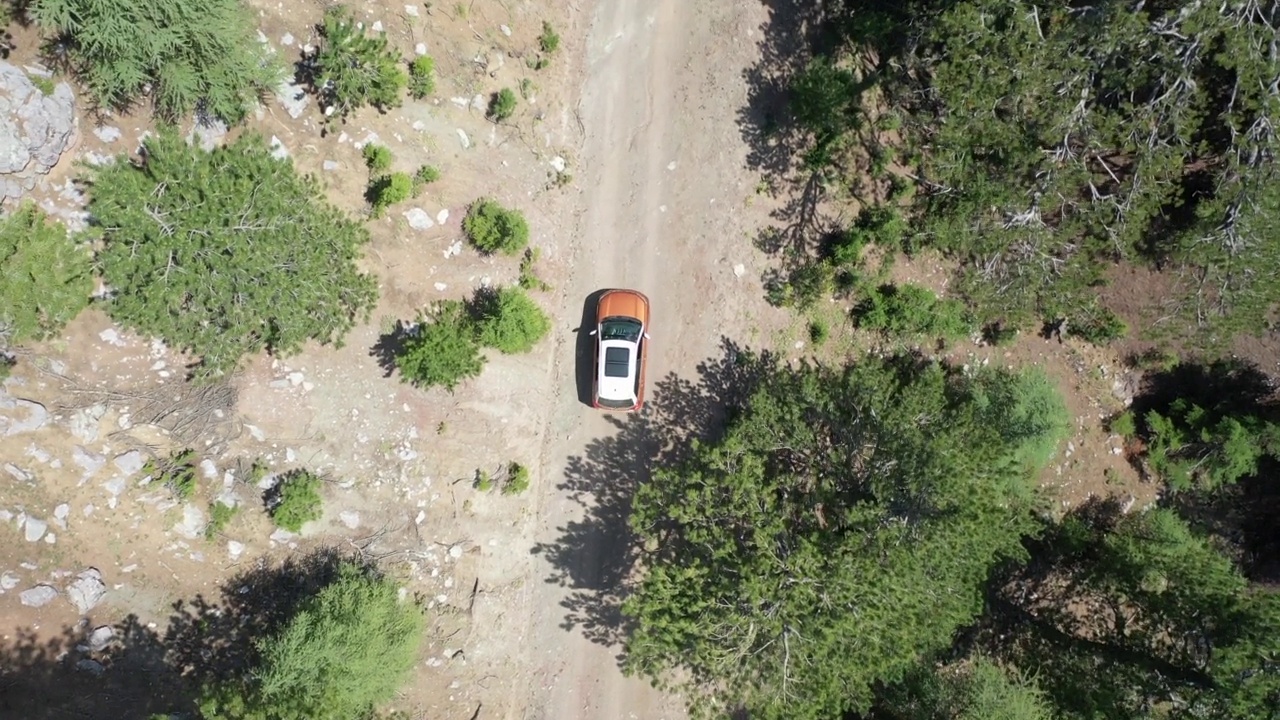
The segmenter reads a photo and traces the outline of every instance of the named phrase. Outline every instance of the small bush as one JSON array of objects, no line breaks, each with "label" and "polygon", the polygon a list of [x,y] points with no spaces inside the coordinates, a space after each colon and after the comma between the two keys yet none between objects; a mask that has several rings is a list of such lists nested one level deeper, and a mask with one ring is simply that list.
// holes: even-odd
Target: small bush
[{"label": "small bush", "polygon": [[560,37],[549,22],[544,21],[542,25],[542,33],[539,37],[539,45],[544,53],[551,54],[555,53],[559,46],[560,42]]},{"label": "small bush", "polygon": [[408,174],[399,172],[378,176],[372,180],[366,194],[366,198],[371,205],[373,218],[380,217],[387,207],[408,199],[413,195],[414,181]]},{"label": "small bush", "polygon": [[792,271],[786,280],[777,280],[770,282],[766,291],[769,302],[780,307],[793,307],[801,311],[806,310],[821,300],[830,297],[835,289],[836,270],[828,261],[811,261],[803,264]]},{"label": "small bush", "polygon": [[527,248],[520,264],[519,286],[527,290],[535,290],[546,291],[551,289],[550,285],[537,276],[534,270],[534,266],[540,256],[540,248]]},{"label": "small bush", "polygon": [[859,327],[871,330],[877,330],[891,336],[926,336],[952,340],[968,336],[973,331],[964,306],[960,301],[939,299],[930,289],[915,285],[901,285],[883,285],[869,292],[867,297],[854,310],[854,318]]},{"label": "small bush", "polygon": [[469,240],[477,249],[486,254],[498,252],[508,255],[516,255],[528,245],[529,231],[526,220],[519,211],[506,209],[492,199],[482,198],[473,203],[463,221],[463,229]]},{"label": "small bush", "polygon": [[1111,418],[1108,424],[1108,430],[1112,433],[1128,439],[1137,435],[1137,428],[1135,414],[1131,411],[1125,411]]},{"label": "small bush", "polygon": [[808,326],[808,333],[811,342],[816,345],[822,345],[829,338],[829,328],[825,321],[818,319],[810,322]]},{"label": "small bush", "polygon": [[1001,322],[993,322],[986,325],[982,328],[982,335],[983,341],[989,345],[998,347],[1007,345],[1011,343],[1017,338],[1018,330],[1015,326]]},{"label": "small bush", "polygon": [[272,490],[272,496],[268,503],[268,511],[276,526],[297,534],[304,524],[320,518],[322,514],[322,499],[319,492],[321,479],[304,468],[290,472],[283,476]]},{"label": "small bush", "polygon": [[362,153],[365,163],[369,170],[374,173],[382,173],[390,169],[393,159],[391,151],[385,146],[369,143],[363,147]]},{"label": "small bush", "polygon": [[1127,358],[1129,364],[1132,368],[1143,371],[1160,371],[1167,372],[1173,370],[1179,363],[1179,357],[1173,352],[1157,348],[1151,348],[1140,353],[1134,354]]},{"label": "small bush", "polygon": [[344,6],[333,6],[326,11],[323,22],[318,28],[321,41],[311,60],[314,77],[313,84],[326,117],[343,120],[352,112],[369,104],[383,111],[401,105],[400,94],[408,82],[408,75],[401,67],[401,56],[388,48],[388,40],[382,33],[367,37]]},{"label": "small bush", "polygon": [[27,201],[0,220],[0,336],[0,340],[16,344],[45,338],[59,331],[87,305],[93,289],[92,260],[89,253],[69,237],[64,225],[48,218],[33,202]]},{"label": "small bush", "polygon": [[214,501],[208,508],[209,519],[205,531],[206,539],[212,539],[218,536],[238,513],[239,507],[227,505],[219,501]]},{"label": "small bush", "polygon": [[419,167],[414,176],[415,182],[422,185],[433,183],[439,180],[441,176],[439,169],[431,165],[424,165]]},{"label": "small bush", "polygon": [[523,493],[529,486],[529,471],[527,467],[515,462],[511,462],[508,466],[505,481],[501,489],[502,494],[507,495],[513,495]]},{"label": "small bush", "polygon": [[907,223],[898,210],[892,207],[879,205],[865,207],[861,210],[855,223],[829,247],[828,256],[836,265],[856,267],[860,264],[862,251],[866,246],[873,245],[891,250],[906,249],[904,241],[907,230]]},{"label": "small bush", "polygon": [[482,492],[489,492],[494,486],[494,481],[492,477],[489,473],[481,469],[477,469],[475,479],[473,483],[474,488]]},{"label": "small bush", "polygon": [[486,363],[476,340],[476,330],[462,302],[456,301],[440,301],[434,308],[430,322],[424,319],[416,330],[404,343],[394,358],[402,380],[418,387],[440,386],[452,392],[461,381],[479,375]]},{"label": "small bush", "polygon": [[434,60],[431,56],[417,56],[409,65],[409,76],[408,87],[410,95],[416,99],[423,99],[434,93],[436,80]]},{"label": "small bush", "polygon": [[185,502],[193,496],[197,488],[196,457],[194,450],[184,449],[163,459],[153,459],[147,462],[142,471],[143,476],[150,476],[154,482],[164,485],[178,501]]},{"label": "small bush", "polygon": [[520,287],[509,287],[479,292],[474,302],[474,313],[476,317],[476,338],[483,345],[494,348],[505,354],[515,354],[527,352],[549,333],[551,326],[550,318]]},{"label": "small bush", "polygon": [[1067,325],[1067,333],[1072,336],[1078,337],[1094,345],[1105,345],[1126,335],[1128,330],[1126,324],[1112,311],[1108,308],[1096,306],[1083,316],[1073,317]]},{"label": "small bush", "polygon": [[488,117],[495,122],[502,122],[512,117],[518,104],[516,93],[509,88],[503,88],[491,96],[488,111]]}]

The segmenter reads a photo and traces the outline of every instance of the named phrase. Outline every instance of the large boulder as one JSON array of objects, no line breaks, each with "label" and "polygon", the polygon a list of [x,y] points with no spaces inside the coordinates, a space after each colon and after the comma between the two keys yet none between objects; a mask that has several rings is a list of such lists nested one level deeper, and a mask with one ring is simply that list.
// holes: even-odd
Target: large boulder
[{"label": "large boulder", "polygon": [[78,120],[75,112],[74,94],[70,85],[64,82],[56,84],[49,95],[39,88],[24,69],[0,60],[0,201],[20,198],[57,164],[62,154],[78,140]]}]

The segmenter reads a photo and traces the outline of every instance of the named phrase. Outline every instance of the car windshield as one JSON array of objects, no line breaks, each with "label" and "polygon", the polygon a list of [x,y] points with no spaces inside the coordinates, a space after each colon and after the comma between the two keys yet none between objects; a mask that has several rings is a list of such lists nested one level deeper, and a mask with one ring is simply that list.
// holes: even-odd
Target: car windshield
[{"label": "car windshield", "polygon": [[643,327],[640,322],[631,318],[611,317],[606,319],[601,323],[600,340],[620,340],[634,343],[638,342]]},{"label": "car windshield", "polygon": [[625,378],[629,376],[630,372],[630,351],[623,347],[613,347],[605,349],[604,373],[606,377],[621,378]]}]

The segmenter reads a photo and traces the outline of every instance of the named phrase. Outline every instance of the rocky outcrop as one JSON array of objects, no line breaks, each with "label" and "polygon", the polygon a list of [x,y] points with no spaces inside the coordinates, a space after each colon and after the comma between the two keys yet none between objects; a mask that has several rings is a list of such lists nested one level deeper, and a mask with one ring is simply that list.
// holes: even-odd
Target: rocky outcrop
[{"label": "rocky outcrop", "polygon": [[[63,153],[76,142],[78,125],[71,86],[64,82],[53,85],[53,92],[46,94],[24,69],[7,62],[0,61],[0,201],[17,199],[33,188],[40,178],[54,167]],[[44,79],[41,84],[52,82]]]}]

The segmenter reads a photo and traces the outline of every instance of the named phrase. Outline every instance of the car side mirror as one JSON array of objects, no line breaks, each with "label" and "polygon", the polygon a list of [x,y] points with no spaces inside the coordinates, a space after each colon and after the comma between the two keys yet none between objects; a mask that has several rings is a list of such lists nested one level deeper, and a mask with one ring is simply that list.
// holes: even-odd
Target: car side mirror
[{"label": "car side mirror", "polygon": [[595,329],[591,330],[589,334],[590,336],[594,336],[597,335],[597,330],[593,330]]},{"label": "car side mirror", "polygon": [[644,334],[644,338],[647,340],[651,339],[649,333],[645,332]]}]

